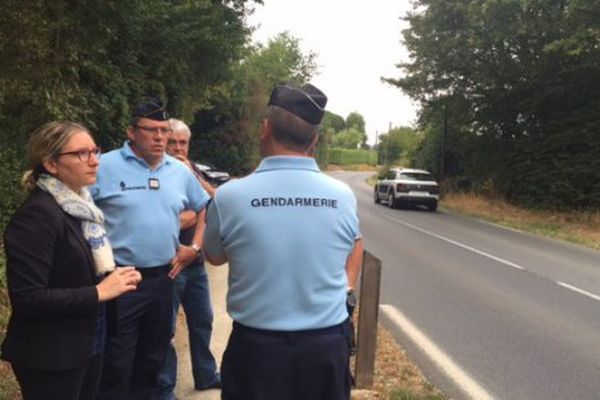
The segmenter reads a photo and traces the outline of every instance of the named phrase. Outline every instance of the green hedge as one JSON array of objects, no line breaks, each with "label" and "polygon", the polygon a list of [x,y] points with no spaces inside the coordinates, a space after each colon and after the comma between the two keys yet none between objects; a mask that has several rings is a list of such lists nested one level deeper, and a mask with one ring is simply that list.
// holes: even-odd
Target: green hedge
[{"label": "green hedge", "polygon": [[329,155],[328,159],[329,163],[333,164],[344,165],[361,164],[376,165],[377,161],[377,155],[375,151],[352,149],[335,148],[331,148],[328,155]]},{"label": "green hedge", "polygon": [[0,169],[0,250],[1,248],[3,233],[7,223],[16,209],[22,202],[26,195],[20,184],[21,177],[23,173],[24,165],[23,155],[12,149],[8,148],[0,148],[0,165],[3,165]]}]

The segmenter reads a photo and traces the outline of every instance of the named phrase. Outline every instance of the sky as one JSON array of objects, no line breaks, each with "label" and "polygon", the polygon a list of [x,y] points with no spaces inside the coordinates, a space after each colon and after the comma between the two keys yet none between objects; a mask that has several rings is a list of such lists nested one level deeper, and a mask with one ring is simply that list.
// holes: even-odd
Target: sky
[{"label": "sky", "polygon": [[374,144],[376,133],[386,133],[390,127],[415,125],[417,106],[401,90],[380,81],[380,76],[398,78],[402,72],[395,65],[408,60],[408,54],[401,41],[401,30],[408,26],[400,18],[411,8],[409,0],[264,0],[264,5],[257,5],[254,14],[249,17],[248,23],[257,28],[253,36],[253,41],[265,44],[280,32],[287,31],[294,37],[300,40],[300,47],[304,53],[311,51],[317,54],[318,72],[311,82],[325,93],[329,99],[326,109],[345,118],[352,112],[357,112],[364,117],[369,144]]}]

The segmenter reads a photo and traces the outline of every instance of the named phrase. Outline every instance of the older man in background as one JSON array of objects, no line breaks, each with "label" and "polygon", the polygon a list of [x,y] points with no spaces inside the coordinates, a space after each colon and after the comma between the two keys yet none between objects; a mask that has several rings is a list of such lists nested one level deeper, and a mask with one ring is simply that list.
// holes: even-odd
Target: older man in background
[{"label": "older man in background", "polygon": [[[175,279],[174,284],[173,307],[173,323],[172,336],[175,332],[176,319],[180,303],[183,307],[187,322],[190,353],[195,390],[202,390],[221,387],[220,378],[214,357],[209,348],[212,331],[213,314],[210,296],[208,279],[201,250],[202,244],[201,240],[193,244],[198,255]],[[188,159],[191,132],[189,128],[183,121],[176,119],[170,119],[171,131],[167,139],[166,153],[185,163],[194,173],[199,181],[209,194],[214,194],[214,188],[201,178],[200,173],[195,164]],[[177,374],[177,357],[175,348],[171,342],[168,350],[166,363],[161,372],[159,384],[159,400],[175,400],[174,392]],[[200,213],[198,219],[194,212],[184,212],[181,216],[181,229],[179,237],[180,243],[187,245],[191,244],[197,224],[204,228],[204,212]]]}]

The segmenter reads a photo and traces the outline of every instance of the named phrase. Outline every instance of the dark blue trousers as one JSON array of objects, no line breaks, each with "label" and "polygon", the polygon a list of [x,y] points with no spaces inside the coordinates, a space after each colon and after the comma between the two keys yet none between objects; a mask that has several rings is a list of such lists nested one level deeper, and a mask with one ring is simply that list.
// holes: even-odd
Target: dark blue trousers
[{"label": "dark blue trousers", "polygon": [[[187,266],[177,277],[174,281],[172,337],[175,335],[176,319],[180,303],[184,308],[187,325],[194,387],[198,390],[202,390],[220,379],[217,373],[217,367],[215,359],[210,349],[210,342],[212,333],[213,313],[210,296],[208,277],[204,264],[200,262]],[[175,400],[174,390],[176,385],[177,371],[177,354],[172,342],[168,350],[166,361],[159,378],[159,400]]]},{"label": "dark blue trousers", "polygon": [[350,328],[347,321],[334,327],[314,330],[288,332],[260,330],[246,327],[235,322],[223,358],[221,370],[223,400],[350,400],[351,381],[349,364],[350,354],[350,345],[349,340]]},{"label": "dark blue trousers", "polygon": [[22,396],[24,400],[90,400],[94,399],[98,386],[102,369],[102,354],[98,354],[90,358],[90,362],[80,367],[64,371],[38,370],[12,365],[14,373],[20,385]]},{"label": "dark blue trousers", "polygon": [[164,364],[171,335],[172,313],[173,282],[167,275],[169,267],[158,267],[152,271],[142,271],[143,278],[136,290],[117,298],[117,325],[115,333],[107,337],[103,372],[97,400],[135,400],[139,399],[150,400],[157,399],[158,377]]}]

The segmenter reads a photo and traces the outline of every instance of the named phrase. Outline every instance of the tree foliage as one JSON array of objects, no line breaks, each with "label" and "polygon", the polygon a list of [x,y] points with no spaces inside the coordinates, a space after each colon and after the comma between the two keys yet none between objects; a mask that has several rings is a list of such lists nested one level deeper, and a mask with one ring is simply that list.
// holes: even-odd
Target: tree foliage
[{"label": "tree foliage", "polygon": [[357,112],[351,112],[346,118],[345,125],[349,128],[355,128],[358,132],[363,133],[365,132],[365,124],[364,117],[360,114]]},{"label": "tree foliage", "polygon": [[363,142],[365,134],[359,131],[355,126],[351,126],[336,133],[332,136],[331,143],[333,147],[338,147],[348,149],[358,149]]},{"label": "tree foliage", "polygon": [[367,137],[365,131],[365,124],[364,117],[357,112],[351,112],[345,119],[337,114],[326,112],[321,125],[321,130],[329,131],[331,138],[331,146],[348,149],[356,149],[360,147],[366,148]]},{"label": "tree foliage", "polygon": [[357,112],[351,112],[346,119],[346,126],[349,131],[358,131],[361,135],[360,142],[361,148],[367,148],[367,137],[365,127],[365,121],[363,116]]},{"label": "tree foliage", "polygon": [[403,78],[387,79],[423,104],[420,123],[426,137],[422,150],[416,157],[434,167],[439,166],[440,148],[445,117],[447,121],[446,165],[451,167],[445,174],[466,176],[478,186],[491,185],[502,194],[523,204],[547,207],[600,207],[596,190],[600,175],[598,164],[600,113],[597,100],[600,96],[600,2],[593,0],[467,0],[461,1],[417,0],[414,11],[405,16],[411,27],[402,32],[412,60],[399,66],[404,72]]},{"label": "tree foliage", "polygon": [[326,110],[322,120],[320,126],[321,131],[326,131],[334,134],[339,132],[346,128],[346,122],[342,116],[336,114]]},{"label": "tree foliage", "polygon": [[20,183],[23,172],[23,160],[14,149],[6,148],[2,148],[0,151],[0,163],[3,167],[0,170],[0,231],[4,233],[4,228],[12,215],[25,196],[25,192]]},{"label": "tree foliage", "polygon": [[222,92],[217,93],[210,106],[196,113],[192,130],[194,134],[192,141],[193,154],[198,158],[208,161],[237,175],[246,174],[256,167],[259,160],[258,147],[258,139],[259,125],[264,115],[269,96],[272,90],[278,83],[289,82],[300,85],[308,82],[316,70],[316,55],[311,52],[304,53],[300,46],[299,40],[288,33],[283,32],[270,39],[266,45],[249,46],[243,59],[234,69],[232,78]]},{"label": "tree foliage", "polygon": [[227,95],[225,89],[231,80],[231,70],[241,59],[250,35],[245,19],[251,5],[261,1],[237,0],[218,2],[207,0],[144,0],[110,1],[92,0],[68,1],[10,0],[3,2],[0,19],[0,154],[4,172],[1,176],[0,187],[4,188],[0,204],[3,217],[8,216],[21,199],[20,191],[12,191],[21,172],[25,146],[29,134],[42,124],[52,120],[65,119],[78,121],[91,128],[97,142],[106,150],[120,146],[125,139],[125,129],[129,116],[129,107],[142,97],[158,95],[167,101],[168,108],[173,115],[191,117],[197,110],[207,106],[221,95]]},{"label": "tree foliage", "polygon": [[92,129],[103,146],[109,148],[121,143],[130,105],[142,96],[159,95],[168,100],[168,108],[177,114],[194,109],[207,101],[212,90],[228,77],[229,65],[239,58],[240,50],[248,38],[249,32],[244,23],[246,1],[214,2],[209,0],[181,1],[155,0],[134,0],[123,2],[110,2],[95,0],[43,2],[35,0],[5,1],[0,18],[0,68],[3,72],[0,82],[0,112],[3,122],[0,133],[6,142],[23,144],[28,133],[44,122],[56,119],[70,119],[83,122]]},{"label": "tree foliage", "polygon": [[378,160],[379,164],[388,165],[399,164],[406,167],[412,166],[415,154],[422,140],[422,136],[414,129],[409,127],[397,127],[384,134],[380,135],[377,150]]}]

